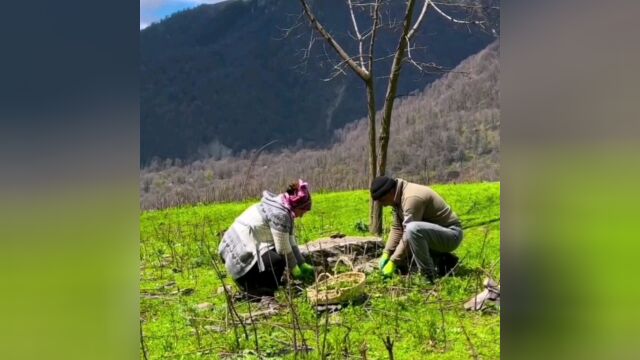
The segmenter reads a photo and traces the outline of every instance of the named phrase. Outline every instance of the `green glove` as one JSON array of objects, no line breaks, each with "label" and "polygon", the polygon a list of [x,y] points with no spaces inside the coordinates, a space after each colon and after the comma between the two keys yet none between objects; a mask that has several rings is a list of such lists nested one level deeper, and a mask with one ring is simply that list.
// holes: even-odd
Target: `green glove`
[{"label": "green glove", "polygon": [[379,269],[382,270],[390,259],[390,255],[385,250],[382,255],[379,261]]},{"label": "green glove", "polygon": [[301,269],[297,264],[291,271],[292,277],[295,279],[299,280],[303,278],[303,273]]},{"label": "green glove", "polygon": [[315,276],[315,268],[312,266],[306,263],[303,263],[299,266],[302,273],[302,276],[307,279],[313,279]]},{"label": "green glove", "polygon": [[382,271],[383,277],[388,278],[393,276],[395,272],[396,266],[396,264],[392,261],[388,261],[386,265],[383,267]]}]

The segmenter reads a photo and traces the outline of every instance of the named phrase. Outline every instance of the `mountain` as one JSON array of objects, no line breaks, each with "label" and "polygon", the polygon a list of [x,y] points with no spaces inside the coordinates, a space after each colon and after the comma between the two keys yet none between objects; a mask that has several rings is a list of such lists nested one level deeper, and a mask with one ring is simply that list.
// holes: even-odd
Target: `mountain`
[{"label": "mountain", "polygon": [[[494,181],[499,179],[500,146],[499,69],[499,43],[495,42],[462,62],[458,67],[418,92],[399,101],[393,111],[387,174],[422,183]],[[368,187],[368,136],[367,119],[363,118],[335,132],[332,145],[325,149],[285,149],[263,152],[259,156],[249,153],[217,159],[213,158],[186,163],[170,161],[152,161],[149,166],[142,168],[140,179],[140,200],[142,209],[161,208],[180,205],[224,201],[235,201],[259,197],[262,190],[282,191],[288,182],[301,178],[308,180],[314,191],[362,189]]]},{"label": "mountain", "polygon": [[[333,54],[321,39],[316,39],[308,58],[304,57],[303,50],[308,48],[312,31],[301,15],[300,2],[290,0],[229,0],[218,4],[204,5],[177,13],[140,31],[141,164],[148,164],[153,157],[190,159],[256,148],[273,140],[279,140],[272,148],[288,147],[296,143],[305,147],[327,146],[335,130],[367,114],[362,82],[350,74],[326,81],[334,69],[326,54]],[[431,12],[416,39],[419,48],[413,50],[425,63],[433,62],[446,68],[453,68],[463,59],[477,52],[495,39],[490,34],[463,26],[455,26]],[[351,53],[355,54],[355,42],[349,37],[351,23],[345,0],[312,1],[317,17]],[[407,94],[421,89],[438,78],[441,74],[421,74],[407,64],[401,76],[398,94]],[[377,57],[383,58],[396,48],[397,34],[381,32],[377,46]],[[404,1],[392,1],[383,15],[383,20],[398,18],[404,9]],[[375,63],[378,76],[386,75],[391,59],[387,57]],[[381,80],[377,88],[378,105],[382,103],[385,89]],[[363,29],[368,23],[364,15],[359,18]],[[295,27],[286,37],[284,29]]]},{"label": "mountain", "polygon": [[[483,50],[465,60],[451,72],[429,85],[421,92],[398,101],[392,114],[391,137],[388,153],[388,173],[398,177],[403,177],[424,183],[459,181],[499,180],[500,115],[499,98],[499,42],[495,41]],[[358,158],[358,154],[366,153],[368,148],[367,121],[363,119],[337,132],[337,142],[333,149],[345,159]],[[360,155],[364,162],[367,156]]]}]

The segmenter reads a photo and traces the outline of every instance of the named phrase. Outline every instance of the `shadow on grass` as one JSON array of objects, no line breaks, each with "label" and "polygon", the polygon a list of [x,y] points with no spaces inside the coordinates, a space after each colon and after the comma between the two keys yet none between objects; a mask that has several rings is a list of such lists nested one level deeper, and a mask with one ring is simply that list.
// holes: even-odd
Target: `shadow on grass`
[{"label": "shadow on grass", "polygon": [[[486,273],[480,268],[472,268],[468,267],[463,263],[461,262],[456,265],[454,269],[445,275],[439,276],[439,278],[446,277],[454,277],[465,278],[471,276],[481,276]],[[407,275],[411,272],[411,275],[421,275],[418,267],[414,265],[410,267],[405,265],[403,266],[399,266],[398,269],[402,275]]]}]

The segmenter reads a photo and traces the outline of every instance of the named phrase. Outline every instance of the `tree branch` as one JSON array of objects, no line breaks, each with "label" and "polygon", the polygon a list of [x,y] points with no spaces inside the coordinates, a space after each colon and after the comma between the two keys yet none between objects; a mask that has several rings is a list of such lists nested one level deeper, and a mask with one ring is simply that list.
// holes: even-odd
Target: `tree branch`
[{"label": "tree branch", "polygon": [[485,23],[485,21],[469,21],[456,19],[448,15],[439,8],[433,1],[429,0],[427,0],[427,3],[430,3],[433,8],[442,16],[446,19],[454,23],[463,24],[472,24],[477,25],[483,28],[484,28],[483,23]]},{"label": "tree branch", "polygon": [[357,23],[353,9],[352,0],[347,0],[352,21],[353,26],[357,37],[357,39],[359,46],[359,51],[360,67],[364,69],[364,65],[363,44],[363,39],[359,31]]},{"label": "tree branch", "polygon": [[322,36],[334,49],[341,58],[346,61],[350,68],[361,78],[366,82],[370,77],[369,72],[358,65],[336,41],[324,28],[313,14],[310,8],[305,0],[300,0],[303,7],[304,12],[310,22],[315,28]]},{"label": "tree branch", "polygon": [[407,41],[411,40],[411,39],[419,28],[423,21],[425,15],[427,11],[428,6],[430,2],[429,0],[425,0],[419,16],[414,25],[408,33],[407,36]]},{"label": "tree branch", "polygon": [[441,74],[450,71],[444,69],[444,68],[433,63],[427,63],[419,62],[421,63],[416,62],[412,56],[411,50],[416,48],[411,46],[410,40],[407,37],[407,50],[406,61],[415,66],[420,72],[425,73]]},{"label": "tree branch", "polygon": [[371,35],[369,47],[369,57],[368,70],[370,74],[373,72],[373,65],[374,45],[375,43],[377,30],[379,26],[380,15],[379,11],[379,7],[381,0],[376,0],[373,10],[373,22],[372,27],[370,33]]},{"label": "tree branch", "polygon": [[342,75],[346,75],[346,73],[341,67],[342,63],[335,66],[334,65],[335,72],[329,77],[321,80],[327,82],[332,80],[342,74]]},{"label": "tree branch", "polygon": [[282,31],[283,33],[282,37],[278,38],[275,39],[278,40],[282,40],[288,37],[292,31],[296,29],[300,26],[302,25],[302,21],[300,21],[303,15],[301,12],[297,17],[295,23],[290,27],[286,28],[282,28],[278,26],[277,25],[278,30]]}]

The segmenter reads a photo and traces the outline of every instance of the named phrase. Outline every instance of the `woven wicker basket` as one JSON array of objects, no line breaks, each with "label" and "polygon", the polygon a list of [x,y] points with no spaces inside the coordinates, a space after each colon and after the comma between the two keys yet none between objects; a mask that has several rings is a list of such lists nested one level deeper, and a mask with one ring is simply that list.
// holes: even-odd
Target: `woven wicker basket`
[{"label": "woven wicker basket", "polygon": [[[324,305],[344,303],[354,300],[360,297],[364,292],[365,281],[366,277],[364,273],[352,271],[345,273],[333,275],[326,273],[320,274],[315,284],[307,289],[307,295],[310,301],[314,305]],[[334,268],[334,274],[340,261],[350,265],[353,271],[353,265],[346,258],[339,258]]]}]

